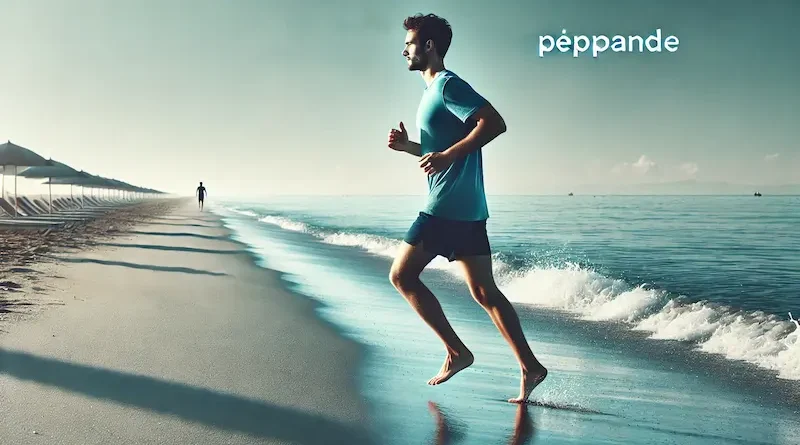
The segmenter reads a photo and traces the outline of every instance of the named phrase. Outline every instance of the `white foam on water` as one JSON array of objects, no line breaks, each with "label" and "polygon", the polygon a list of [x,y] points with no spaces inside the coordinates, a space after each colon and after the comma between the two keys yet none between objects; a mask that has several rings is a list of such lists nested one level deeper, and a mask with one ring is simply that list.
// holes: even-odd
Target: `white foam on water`
[{"label": "white foam on water", "polygon": [[254,212],[252,210],[244,209],[244,210],[234,207],[230,207],[232,208],[222,208],[223,212],[230,213],[232,213],[244,216],[253,217],[257,217],[258,215]]},{"label": "white foam on water", "polygon": [[326,243],[335,245],[360,248],[376,255],[393,258],[399,252],[400,242],[382,236],[359,233],[349,233],[335,232],[337,233],[323,234],[320,236],[321,240]]},{"label": "white foam on water", "polygon": [[658,312],[647,317],[636,324],[633,330],[639,330],[653,332],[649,338],[690,341],[696,341],[708,337],[720,326],[720,314],[709,306],[703,303],[681,304],[675,300],[671,300]]},{"label": "white foam on water", "polygon": [[307,224],[300,222],[294,221],[288,218],[277,216],[271,216],[260,217],[258,221],[271,224],[276,225],[286,230],[298,232],[308,233],[310,232],[309,227]]},{"label": "white foam on water", "polygon": [[597,320],[631,321],[641,316],[662,298],[663,292],[647,289],[642,286],[633,287],[623,281],[606,277],[594,271],[585,269],[575,265],[569,265],[563,268],[551,267],[512,272],[512,277],[502,288],[510,300],[519,303],[530,304],[572,312],[587,320]]},{"label": "white foam on water", "polygon": [[672,300],[662,310],[640,321],[634,329],[652,332],[651,338],[694,341],[697,345],[697,349],[707,353],[718,354],[732,360],[742,360],[776,372],[779,378],[800,380],[800,335],[787,318],[782,320],[772,315],[761,312],[750,312],[736,311],[726,307],[703,302],[688,304],[680,304]]}]

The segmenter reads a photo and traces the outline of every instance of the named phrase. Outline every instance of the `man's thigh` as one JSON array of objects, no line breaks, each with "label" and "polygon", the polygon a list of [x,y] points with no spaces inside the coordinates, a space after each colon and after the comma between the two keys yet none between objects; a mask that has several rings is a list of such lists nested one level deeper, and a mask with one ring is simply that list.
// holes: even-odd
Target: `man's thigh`
[{"label": "man's thigh", "polygon": [[455,261],[459,266],[463,274],[465,282],[472,291],[483,290],[490,290],[496,287],[493,271],[492,259],[491,255],[463,255],[456,257]]},{"label": "man's thigh", "polygon": [[425,250],[422,242],[413,245],[405,241],[400,244],[398,253],[394,260],[391,268],[393,276],[417,277],[436,256],[436,254],[429,252]]}]

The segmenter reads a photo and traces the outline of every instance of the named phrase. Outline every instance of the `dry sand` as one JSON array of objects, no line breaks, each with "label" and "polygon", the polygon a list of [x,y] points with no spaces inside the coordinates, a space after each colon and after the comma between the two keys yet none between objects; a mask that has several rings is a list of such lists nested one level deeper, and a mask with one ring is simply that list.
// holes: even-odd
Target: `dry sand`
[{"label": "dry sand", "polygon": [[0,226],[0,330],[4,321],[16,320],[40,306],[48,304],[49,300],[37,295],[47,295],[48,285],[39,278],[52,272],[53,254],[91,249],[98,243],[122,232],[153,217],[166,214],[185,204],[182,200],[160,200],[136,203],[102,214],[98,217],[76,222],[68,222],[63,227],[56,229],[26,227],[19,229],[4,225]]},{"label": "dry sand", "polygon": [[[3,264],[7,280],[24,284],[13,298],[31,304],[23,317],[0,322],[0,397],[0,443],[19,444],[124,444],[255,443],[346,444],[369,443],[367,408],[355,388],[355,374],[362,350],[317,317],[310,299],[286,291],[277,273],[256,266],[243,245],[229,240],[217,217],[197,211],[191,202],[165,203],[160,209],[146,208],[119,214],[69,237],[52,232],[48,235],[62,239],[42,247],[37,255],[58,258],[52,263],[37,257],[22,266],[29,272],[8,271],[22,263]],[[62,243],[91,244],[76,251],[64,251]],[[166,213],[142,223],[142,211]]]}]

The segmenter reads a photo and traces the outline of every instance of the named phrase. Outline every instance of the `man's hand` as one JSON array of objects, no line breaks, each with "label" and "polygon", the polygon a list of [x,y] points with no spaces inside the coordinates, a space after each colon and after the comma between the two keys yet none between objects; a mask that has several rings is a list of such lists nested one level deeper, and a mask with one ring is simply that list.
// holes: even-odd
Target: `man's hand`
[{"label": "man's hand", "polygon": [[403,122],[399,122],[400,130],[393,129],[389,132],[388,141],[388,147],[394,150],[399,151],[408,151],[407,146],[409,142],[408,134],[404,126]]},{"label": "man's hand", "polygon": [[420,158],[420,167],[429,175],[433,175],[446,169],[453,163],[453,159],[448,153],[442,152],[433,152],[425,155]]}]

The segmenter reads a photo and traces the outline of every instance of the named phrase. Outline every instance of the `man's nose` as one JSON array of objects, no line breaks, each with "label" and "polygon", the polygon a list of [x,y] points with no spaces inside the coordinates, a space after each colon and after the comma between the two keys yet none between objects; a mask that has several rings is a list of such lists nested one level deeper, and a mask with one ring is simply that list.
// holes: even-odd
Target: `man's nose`
[{"label": "man's nose", "polygon": [[402,51],[402,55],[405,57],[409,56],[408,55],[407,49],[406,51],[405,49]]}]

